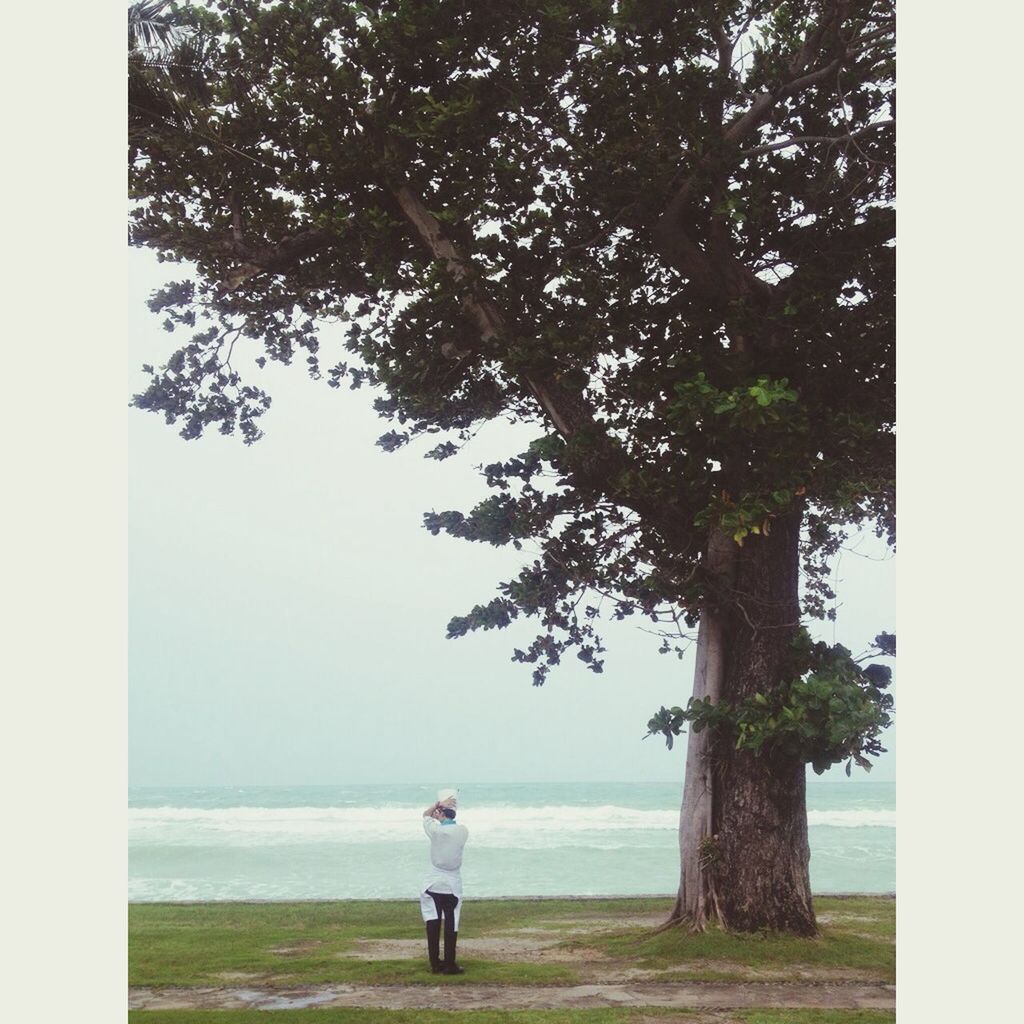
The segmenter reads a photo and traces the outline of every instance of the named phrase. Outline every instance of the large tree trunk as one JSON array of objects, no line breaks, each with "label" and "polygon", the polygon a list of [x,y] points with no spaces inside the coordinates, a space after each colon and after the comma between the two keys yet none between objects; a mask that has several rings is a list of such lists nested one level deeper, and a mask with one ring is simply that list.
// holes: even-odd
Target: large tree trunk
[{"label": "large tree trunk", "polygon": [[[671,920],[689,920],[696,928],[703,928],[713,908],[708,906],[714,894],[703,862],[706,843],[712,834],[714,779],[711,772],[710,737],[706,730],[695,734],[691,729],[688,736],[683,798],[680,814],[679,837],[681,866],[680,887]],[[725,664],[724,631],[725,622],[712,601],[705,601],[701,610],[698,631],[693,697],[699,699],[707,697],[717,704],[721,697]],[[738,548],[730,536],[719,531],[712,533],[707,553],[706,564],[708,571],[724,581],[732,581]]]},{"label": "large tree trunk", "polygon": [[[702,928],[709,919],[735,931],[779,930],[808,936],[817,933],[810,894],[804,763],[782,762],[735,750],[733,744],[704,731],[688,736],[686,774],[680,821],[681,882],[672,919]],[[784,681],[791,642],[799,626],[798,583],[798,546],[801,515],[796,512],[773,521],[770,534],[749,536],[742,548],[718,532],[710,537],[706,566],[717,581],[704,606],[700,620],[694,694],[732,703]]]}]

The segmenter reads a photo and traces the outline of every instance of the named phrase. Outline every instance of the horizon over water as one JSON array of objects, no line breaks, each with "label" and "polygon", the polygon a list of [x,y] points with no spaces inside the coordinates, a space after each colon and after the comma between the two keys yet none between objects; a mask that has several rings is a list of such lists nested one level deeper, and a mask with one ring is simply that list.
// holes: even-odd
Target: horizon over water
[{"label": "horizon over water", "polygon": [[[133,902],[209,900],[414,899],[428,865],[428,845],[421,828],[421,810],[435,799],[440,783],[283,786],[129,787],[129,900]],[[462,870],[467,899],[500,896],[673,894],[678,884],[677,827],[682,784],[677,782],[463,783],[460,788],[459,818],[470,831]],[[895,890],[895,783],[879,780],[822,780],[814,777],[806,784],[813,892],[887,892]]]}]

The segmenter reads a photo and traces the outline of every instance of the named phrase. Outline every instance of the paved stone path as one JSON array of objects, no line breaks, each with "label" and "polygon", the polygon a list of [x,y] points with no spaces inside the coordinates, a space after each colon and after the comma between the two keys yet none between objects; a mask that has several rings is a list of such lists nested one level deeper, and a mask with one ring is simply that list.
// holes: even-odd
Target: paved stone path
[{"label": "paved stone path", "polygon": [[674,984],[651,983],[563,986],[514,986],[478,985],[457,982],[432,986],[351,985],[347,984],[282,989],[212,988],[129,989],[129,1009],[297,1009],[309,1007],[372,1007],[388,1009],[444,1008],[453,1009],[548,1009],[618,1007],[659,1007],[695,1009],[782,1008],[895,1009],[895,986],[881,983],[738,983],[694,982]]}]

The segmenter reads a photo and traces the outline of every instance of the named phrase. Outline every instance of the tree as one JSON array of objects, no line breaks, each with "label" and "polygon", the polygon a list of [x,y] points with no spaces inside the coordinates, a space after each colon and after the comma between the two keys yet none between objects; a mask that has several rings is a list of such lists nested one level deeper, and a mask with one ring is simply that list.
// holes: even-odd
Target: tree
[{"label": "tree", "polygon": [[[258,347],[257,366],[303,358],[313,378],[374,390],[374,408],[395,426],[377,442],[388,451],[435,434],[426,458],[447,459],[488,419],[537,423],[536,441],[483,471],[494,494],[469,511],[425,515],[427,529],[494,545],[536,541],[540,553],[491,600],[450,621],[450,637],[535,616],[541,633],[513,659],[531,665],[537,686],[567,652],[601,672],[600,617],[647,616],[663,634],[662,651],[679,648],[698,627],[694,697],[653,717],[648,729],[671,739],[690,726],[681,826],[681,887],[672,920],[814,934],[803,772],[880,752],[879,733],[889,720],[888,670],[809,639],[801,616],[826,614],[827,562],[851,525],[867,523],[893,541],[893,140],[893,11],[889,2],[698,2],[515,0],[496,6],[453,0],[213,4],[191,16],[208,37],[211,98],[192,125],[171,120],[149,135],[131,169],[133,243],[194,264],[199,279],[174,282],[150,299],[168,327],[196,330],[133,400],[196,439],[210,426],[255,442],[271,398],[231,363],[236,345]],[[347,324],[346,358],[323,361],[317,330],[326,320]],[[877,654],[894,654],[894,639],[883,633]]]},{"label": "tree", "polygon": [[195,129],[194,108],[204,109],[213,99],[207,83],[206,55],[208,40],[201,32],[193,31],[187,13],[180,11],[167,0],[142,0],[128,7],[128,134],[130,161],[134,162],[146,138],[158,134],[171,126]]}]

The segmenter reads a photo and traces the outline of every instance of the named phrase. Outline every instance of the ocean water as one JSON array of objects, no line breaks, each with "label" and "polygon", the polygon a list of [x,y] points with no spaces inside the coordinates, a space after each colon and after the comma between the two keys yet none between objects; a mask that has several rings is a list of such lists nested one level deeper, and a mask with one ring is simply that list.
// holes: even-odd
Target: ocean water
[{"label": "ocean water", "polygon": [[[129,901],[414,898],[426,870],[428,845],[421,826],[421,810],[436,798],[437,785],[365,785],[296,787],[130,788],[128,813]],[[681,784],[675,783],[462,784],[458,818],[470,831],[462,869],[466,898],[498,896],[670,894],[678,885],[677,827]],[[895,783],[808,780],[811,884],[814,892],[886,892],[895,890]]]}]

